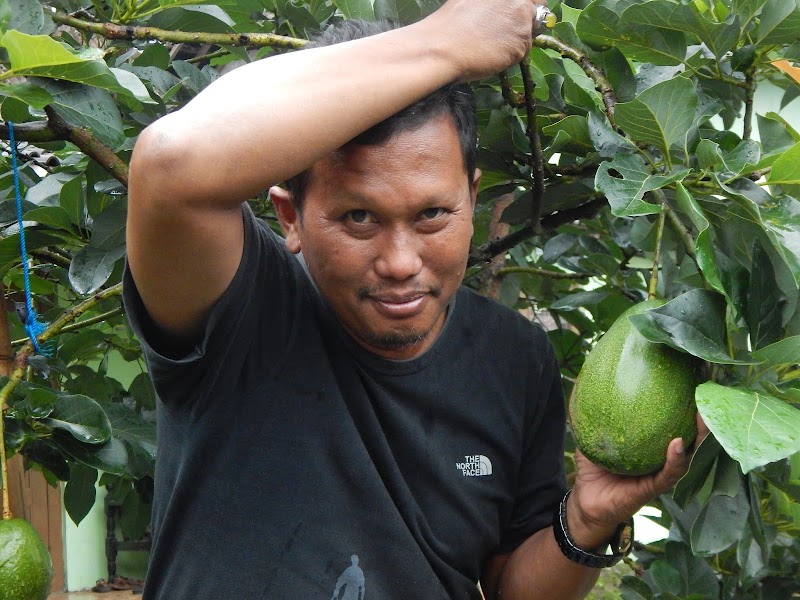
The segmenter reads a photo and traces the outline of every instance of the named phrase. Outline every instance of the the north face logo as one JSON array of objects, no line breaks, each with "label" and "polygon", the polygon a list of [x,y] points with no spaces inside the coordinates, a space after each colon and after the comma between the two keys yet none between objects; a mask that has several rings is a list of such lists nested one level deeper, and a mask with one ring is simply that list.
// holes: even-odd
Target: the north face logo
[{"label": "the north face logo", "polygon": [[469,455],[464,457],[466,461],[456,463],[457,469],[461,470],[463,475],[468,477],[485,476],[492,475],[492,464],[490,459],[483,455]]}]

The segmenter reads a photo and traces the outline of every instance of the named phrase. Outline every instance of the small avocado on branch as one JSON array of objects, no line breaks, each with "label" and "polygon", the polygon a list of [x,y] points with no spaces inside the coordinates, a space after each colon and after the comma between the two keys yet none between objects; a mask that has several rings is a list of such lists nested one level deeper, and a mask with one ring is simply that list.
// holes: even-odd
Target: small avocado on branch
[{"label": "small avocado on branch", "polygon": [[577,446],[588,459],[614,473],[625,475],[645,475],[659,470],[665,464],[667,447],[672,439],[682,437],[687,447],[692,444],[697,434],[694,392],[699,383],[702,361],[665,345],[650,342],[629,322],[628,316],[665,305],[665,300],[648,300],[632,307],[623,313],[589,353],[576,381],[569,403],[569,418]]}]

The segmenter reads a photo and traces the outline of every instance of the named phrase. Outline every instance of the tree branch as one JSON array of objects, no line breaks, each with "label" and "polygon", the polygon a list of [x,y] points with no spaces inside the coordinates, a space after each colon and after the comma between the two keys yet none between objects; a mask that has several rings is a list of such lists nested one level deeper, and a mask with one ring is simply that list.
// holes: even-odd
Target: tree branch
[{"label": "tree branch", "polygon": [[[65,311],[55,322],[48,326],[42,334],[38,336],[37,342],[41,345],[58,334],[81,315],[104,300],[115,296],[119,296],[122,292],[122,284],[120,283],[96,293],[79,304]],[[8,399],[24,376],[29,359],[34,351],[33,341],[28,340],[22,348],[16,353],[13,370],[10,374],[9,379],[0,392],[0,413],[5,410]]]},{"label": "tree branch", "polygon": [[[468,262],[469,266],[490,261],[494,256],[507,251],[535,235],[532,226],[529,224],[502,238],[488,242],[470,251]],[[543,232],[553,230],[562,225],[583,218],[591,218],[608,203],[604,197],[600,197],[578,207],[554,213],[542,219],[541,224]]]},{"label": "tree branch", "polygon": [[531,170],[532,188],[532,198],[531,225],[535,233],[541,233],[542,198],[545,190],[544,177],[544,170],[541,143],[536,122],[536,116],[537,110],[535,98],[535,83],[532,77],[529,64],[526,57],[519,65],[521,71],[524,88],[524,93],[527,116],[526,133],[529,141],[530,151],[529,165]]},{"label": "tree branch", "polygon": [[[51,129],[47,121],[37,121],[25,123],[14,123],[14,133],[16,141],[23,141],[35,143],[58,141],[62,139]],[[0,138],[8,140],[10,137],[7,123],[0,123]]]},{"label": "tree branch", "polygon": [[238,46],[263,47],[267,46],[280,48],[293,49],[299,48],[307,44],[306,40],[268,33],[222,33],[173,31],[150,27],[122,25],[108,22],[96,23],[87,21],[56,11],[49,14],[55,22],[70,26],[82,31],[98,34],[108,39],[139,40],[156,40],[177,43],[208,44]]},{"label": "tree branch", "polygon": [[559,272],[533,267],[510,266],[502,268],[496,273],[499,275],[504,275],[516,273],[530,274],[553,279],[586,279],[590,276],[586,274]]},{"label": "tree branch", "polygon": [[533,40],[533,46],[554,50],[564,57],[576,62],[589,77],[594,81],[596,88],[601,94],[607,115],[613,126],[616,101],[616,95],[604,72],[590,61],[589,57],[578,50],[551,36],[545,35],[537,35]]},{"label": "tree branch", "polygon": [[507,70],[503,70],[497,75],[500,81],[502,94],[505,101],[511,108],[521,108],[525,106],[525,100],[524,95],[518,93],[513,90],[508,79]]},{"label": "tree branch", "polygon": [[742,139],[750,139],[752,134],[754,106],[754,98],[756,89],[755,72],[755,65],[747,69],[745,81],[746,85],[745,90],[745,110],[743,118],[743,130]]}]

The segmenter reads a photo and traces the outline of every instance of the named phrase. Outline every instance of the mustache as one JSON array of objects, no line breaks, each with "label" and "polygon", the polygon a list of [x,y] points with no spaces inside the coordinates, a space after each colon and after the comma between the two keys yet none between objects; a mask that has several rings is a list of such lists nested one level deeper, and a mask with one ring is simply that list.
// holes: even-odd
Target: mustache
[{"label": "mustache", "polygon": [[[357,296],[360,301],[371,297],[384,295],[398,292],[397,287],[386,285],[369,286],[362,287],[357,290]],[[441,297],[442,287],[434,285],[432,286],[417,286],[408,290],[404,289],[401,291],[402,295],[411,296],[417,294],[429,294],[435,298]]]}]

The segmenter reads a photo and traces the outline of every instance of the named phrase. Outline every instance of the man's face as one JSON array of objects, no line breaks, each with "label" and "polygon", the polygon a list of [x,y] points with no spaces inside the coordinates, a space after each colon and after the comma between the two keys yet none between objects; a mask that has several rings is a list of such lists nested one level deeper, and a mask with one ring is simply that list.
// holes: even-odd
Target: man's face
[{"label": "man's face", "polygon": [[443,327],[448,303],[457,290],[464,275],[473,228],[472,217],[478,178],[469,183],[455,127],[449,115],[432,119],[415,130],[400,132],[383,145],[369,146],[350,145],[313,166],[301,218],[282,202],[277,202],[289,249],[303,252],[311,277],[347,331],[364,347],[383,357],[399,360],[415,357],[429,348]]}]

